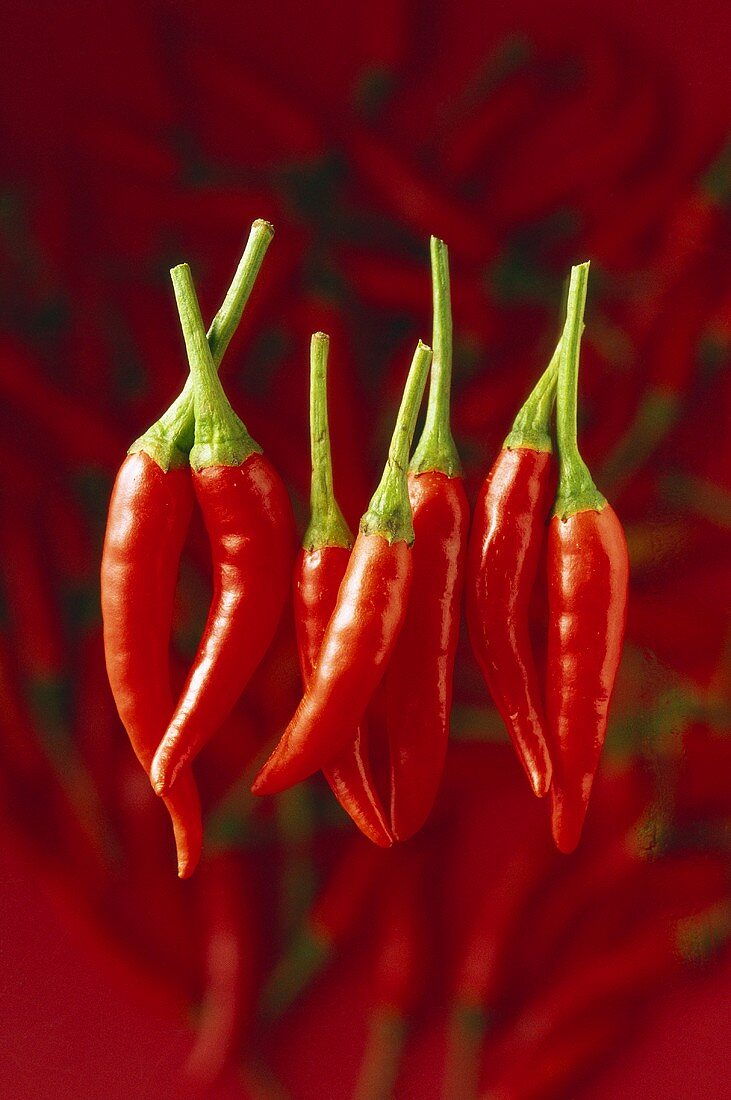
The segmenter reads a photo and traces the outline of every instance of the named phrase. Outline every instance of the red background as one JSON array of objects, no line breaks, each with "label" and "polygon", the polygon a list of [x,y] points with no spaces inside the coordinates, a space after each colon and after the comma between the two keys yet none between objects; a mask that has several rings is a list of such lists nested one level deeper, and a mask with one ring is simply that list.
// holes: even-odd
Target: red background
[{"label": "red background", "polygon": [[[410,346],[429,335],[428,233],[450,244],[455,320],[455,431],[472,499],[555,337],[563,278],[572,260],[593,259],[581,384],[583,452],[627,528],[633,575],[627,645],[594,804],[579,853],[567,859],[547,853],[526,902],[494,948],[501,967],[481,1048],[481,1090],[496,1097],[722,1096],[729,1035],[728,868],[729,341],[731,337],[728,161],[707,180],[729,130],[727,4],[553,5],[512,4],[495,13],[478,4],[212,5],[125,2],[111,9],[86,3],[19,5],[6,14],[0,92],[0,438],[3,608],[0,623],[3,981],[0,1078],[13,1096],[189,1096],[194,1087],[182,1071],[205,986],[206,892],[217,844],[208,836],[206,864],[191,885],[175,883],[167,825],[111,711],[100,644],[97,575],[106,500],[124,449],[178,393],[185,367],[166,269],[185,258],[192,266],[206,318],[216,310],[253,217],[271,218],[278,232],[222,376],[234,405],[284,475],[302,523],[309,480],[306,412],[307,336],[318,327],[331,332],[333,445],[338,495],[353,525],[374,487]],[[443,793],[424,835],[392,859],[430,868],[420,888],[424,936],[396,1096],[441,1096],[448,1017],[461,956],[484,904],[508,891],[524,844],[542,854],[548,832],[544,809],[532,800],[464,644],[455,681],[454,733]],[[290,799],[252,809],[235,784],[255,753],[279,731],[298,695],[287,629],[232,721],[199,764],[209,818],[233,783],[233,858],[247,913],[241,998],[254,1004],[269,971],[354,836],[318,780]],[[283,1020],[270,1028],[253,1011],[230,1048],[211,1096],[351,1096],[373,1015],[394,875],[387,856],[379,865],[372,897],[328,966]],[[681,956],[602,995],[592,966],[676,932],[689,917],[709,932],[712,945],[696,963]],[[176,652],[188,659],[208,597],[196,531],[183,567]],[[639,837],[642,855],[616,879],[604,879],[608,850],[624,837]],[[589,989],[552,1018],[552,992],[584,972]],[[597,1045],[582,1057],[582,1037],[596,1020]]]}]

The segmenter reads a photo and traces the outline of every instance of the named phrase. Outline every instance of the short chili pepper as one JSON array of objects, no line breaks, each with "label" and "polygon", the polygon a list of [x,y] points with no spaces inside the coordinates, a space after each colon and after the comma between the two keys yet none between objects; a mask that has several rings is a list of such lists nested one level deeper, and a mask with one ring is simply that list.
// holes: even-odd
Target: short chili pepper
[{"label": "short chili pepper", "polygon": [[407,484],[407,467],[413,433],[431,359],[431,349],[419,341],[410,368],[383,476],[360,525],[360,529],[339,591],[336,606],[326,629],[314,674],[297,709],[275,750],[257,776],[251,789],[255,795],[274,793],[305,779],[315,771],[332,763],[344,748],[354,726],[361,721],[370,700],[382,678],[404,621],[413,572],[412,548],[414,533]]},{"label": "short chili pepper", "polygon": [[560,343],[551,361],[514,421],[513,427],[481,489],[475,509],[469,545],[467,571],[466,614],[472,648],[496,706],[499,711],[536,797],[543,797],[550,787],[552,767],[546,740],[546,725],[539,678],[529,632],[529,606],[537,572],[555,481],[553,470],[550,419],[554,402]]},{"label": "short chili pepper", "polygon": [[[294,579],[294,610],[301,670],[305,688],[309,684],[316,666],[325,630],[335,608],[338,592],[348,564],[353,538],[334,495],[326,392],[329,337],[319,331],[311,339],[310,427],[312,459],[311,516],[295,566]],[[364,719],[356,728],[351,741],[324,773],[339,802],[365,835],[379,846],[388,847],[392,842],[383,807],[375,787],[369,761],[367,727]]]},{"label": "short chili pepper", "polygon": [[386,674],[386,714],[390,759],[391,787],[391,825],[395,837],[403,841],[417,832],[428,816],[436,796],[443,769],[449,734],[453,673],[458,637],[469,515],[460,462],[450,427],[450,400],[452,353],[452,326],[447,245],[432,236],[431,251],[434,320],[433,325],[433,357],[428,404],[424,430],[409,467],[408,486],[414,525],[413,577],[406,616]]},{"label": "short chili pepper", "polygon": [[591,789],[606,731],[609,704],[620,660],[626,618],[629,569],[627,546],[622,527],[613,509],[595,487],[577,446],[577,396],[579,353],[589,266],[585,263],[572,268],[565,326],[561,342],[557,389],[557,436],[560,468],[557,500],[549,527],[547,560],[549,613],[547,665],[547,715],[554,770],[551,789],[553,837],[560,851],[573,852],[580,838]]},{"label": "short chili pepper", "polygon": [[[176,576],[194,501],[186,455],[192,442],[193,420],[192,385],[190,378],[178,398],[155,424],[133,444],[118,474],[110,501],[101,572],[101,595],[107,672],[117,708],[140,764],[149,772],[154,753],[174,709],[170,685],[169,648]],[[219,364],[235,330],[274,231],[269,224],[260,220],[253,225],[247,247],[225,299],[209,330],[208,339],[214,361]],[[202,833],[199,798],[192,775],[187,772],[165,802],[173,822],[178,852],[178,874],[185,878],[193,872],[201,851]]]},{"label": "short chili pepper", "polygon": [[294,523],[291,505],[281,478],[231,408],[218,378],[205,333],[189,267],[183,263],[171,271],[191,371],[195,414],[195,442],[190,454],[193,484],[211,545],[214,576],[214,592],[201,642],[174,712],[156,752],[151,769],[151,780],[158,794],[167,795],[182,768],[191,761],[227,717],[273,639],[289,590],[294,552]]}]

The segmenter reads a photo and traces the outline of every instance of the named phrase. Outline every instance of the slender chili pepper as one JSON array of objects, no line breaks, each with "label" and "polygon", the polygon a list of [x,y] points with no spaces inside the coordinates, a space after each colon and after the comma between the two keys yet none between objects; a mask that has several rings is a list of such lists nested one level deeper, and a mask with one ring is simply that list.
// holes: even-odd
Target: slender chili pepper
[{"label": "slender chili pepper", "polygon": [[[149,772],[157,745],[174,709],[170,686],[169,649],[176,575],[193,504],[186,452],[192,441],[192,384],[189,379],[181,394],[156,424],[134,443],[119,472],[111,498],[102,562],[101,591],[107,673],[118,710],[140,764]],[[208,334],[216,363],[220,362],[237,325],[273,232],[267,222],[255,222],[233,282]],[[199,798],[192,775],[187,772],[175,792],[166,800],[176,836],[179,876],[190,876],[199,857],[202,839]]]},{"label": "slender chili pepper", "polygon": [[215,855],[203,868],[202,897],[206,983],[193,1047],[185,1063],[184,1074],[199,1089],[211,1089],[231,1061],[245,1027],[247,1010],[251,1004],[253,977],[251,962],[254,955],[254,925],[251,910],[254,891],[245,891],[241,864],[231,852],[223,851]]},{"label": "slender chili pepper", "polygon": [[5,336],[0,344],[0,395],[6,409],[11,409],[33,425],[34,431],[50,440],[72,460],[111,468],[119,455],[120,439],[114,423],[104,419],[101,410],[91,407],[90,402],[81,403],[44,374],[39,363],[29,353],[27,348],[21,346]]},{"label": "slender chili pepper", "polygon": [[576,418],[579,352],[589,266],[587,262],[572,268],[565,327],[562,338],[557,388],[557,431],[560,468],[558,494],[549,528],[547,565],[549,611],[547,673],[547,711],[554,771],[551,789],[553,838],[560,850],[569,853],[577,847],[606,730],[609,704],[621,654],[626,617],[629,568],[627,546],[622,527],[613,509],[598,491],[578,451]]},{"label": "slender chili pepper", "polygon": [[560,342],[549,364],[517,416],[512,429],[482,487],[475,509],[468,552],[467,579],[467,622],[473,651],[536,797],[543,797],[551,785],[552,765],[546,742],[546,725],[538,675],[529,632],[529,607],[538,567],[555,479],[553,472],[550,420],[554,401]]},{"label": "slender chili pepper", "polygon": [[486,1032],[492,1027],[496,1002],[506,977],[506,959],[510,938],[520,917],[546,870],[546,854],[535,842],[535,836],[530,834],[522,838],[495,880],[488,883],[468,932],[461,954],[450,1015],[449,1042],[445,1067],[443,1097],[455,1100],[466,1100],[476,1094],[479,1074],[479,1056]]},{"label": "slender chili pepper", "polygon": [[[73,740],[69,726],[67,699],[69,687],[64,659],[66,640],[58,599],[42,555],[40,533],[30,516],[19,510],[14,513],[12,523],[5,514],[0,523],[0,552],[5,565],[0,586],[7,597],[14,634],[14,647],[18,655],[31,717],[31,726],[39,736],[42,749],[67,800],[77,825],[100,858],[103,853],[104,816],[98,792]],[[4,503],[4,493],[0,490],[0,503]]]},{"label": "slender chili pepper", "polygon": [[[319,332],[312,336],[311,351],[310,426],[312,459],[311,516],[295,566],[293,592],[301,672],[305,689],[309,684],[316,666],[326,628],[335,608],[339,588],[345,574],[353,541],[352,535],[334,496],[326,394],[329,337]],[[392,841],[382,805],[376,790],[369,762],[367,726],[364,719],[356,728],[351,742],[323,772],[341,805],[367,837],[382,847],[389,847]]]},{"label": "slender chili pepper", "polygon": [[376,920],[376,956],[373,969],[373,989],[369,1019],[369,1033],[357,1083],[353,1092],[353,1100],[375,1100],[394,1095],[403,1050],[411,1017],[424,988],[425,964],[428,955],[425,932],[423,886],[424,853],[409,849],[409,859],[392,863],[390,880],[386,883]]},{"label": "slender chili pepper", "polygon": [[401,221],[405,221],[421,234],[428,225],[434,225],[441,230],[443,236],[453,241],[455,251],[469,260],[483,262],[493,257],[496,250],[495,241],[485,228],[485,219],[475,219],[458,204],[453,201],[450,195],[437,189],[427,174],[421,176],[402,154],[364,130],[350,128],[346,137],[348,153],[358,173],[374,191],[380,201]]},{"label": "slender chili pepper", "polygon": [[231,408],[216,373],[189,268],[184,263],[171,271],[190,366],[195,406],[195,443],[190,454],[194,491],[202,512],[211,546],[214,574],[214,592],[203,636],[179,700],[152,762],[151,779],[158,794],[167,795],[180,772],[198,753],[228,715],[272,641],[289,592],[294,544],[294,523],[289,498],[280,477]]},{"label": "slender chili pepper", "polygon": [[430,238],[433,296],[433,358],[428,406],[424,430],[409,467],[408,488],[414,525],[413,576],[407,611],[386,675],[386,707],[391,777],[391,824],[395,838],[406,840],[424,824],[434,802],[442,774],[449,734],[453,673],[458,637],[469,513],[459,457],[450,429],[452,334],[447,245],[435,237]]},{"label": "slender chili pepper", "polygon": [[365,843],[358,834],[354,834],[316,901],[301,930],[294,936],[277,963],[262,994],[261,1013],[268,1021],[281,1015],[326,965],[343,942],[352,932],[362,914],[377,879],[382,857],[380,849]]},{"label": "slender chili pepper", "polygon": [[293,717],[275,749],[255,780],[251,790],[257,795],[275,793],[304,779],[339,756],[355,725],[359,723],[383,675],[404,621],[413,572],[413,527],[407,481],[408,456],[431,357],[431,349],[419,341],[409,372],[383,476],[363,518],[340,589],[335,609],[326,629],[314,674]]}]

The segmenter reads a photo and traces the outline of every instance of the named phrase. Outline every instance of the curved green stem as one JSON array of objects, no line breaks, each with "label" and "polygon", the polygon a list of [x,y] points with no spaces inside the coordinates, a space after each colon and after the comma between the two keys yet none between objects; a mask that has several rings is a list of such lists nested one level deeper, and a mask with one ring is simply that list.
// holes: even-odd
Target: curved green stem
[{"label": "curved green stem", "polygon": [[238,466],[253,453],[261,451],[231,407],[221,385],[203,324],[198,301],[189,267],[184,263],[170,270],[191,372],[195,420],[194,445],[190,453],[190,463],[194,470],[212,466]]},{"label": "curved green stem", "polygon": [[430,347],[419,341],[412,360],[391,442],[387,463],[380,483],[361,522],[361,529],[365,534],[381,534],[389,543],[403,539],[410,545],[414,539],[414,535],[407,479],[409,453],[432,355]]},{"label": "curved green stem", "polygon": [[601,510],[607,503],[594,484],[591,475],[578,450],[577,433],[577,411],[579,354],[587,289],[589,266],[588,262],[572,267],[568,296],[566,321],[562,337],[557,386],[557,438],[560,466],[558,493],[553,513],[563,519],[582,511]]},{"label": "curved green stem", "polygon": [[311,504],[310,521],[303,539],[303,546],[309,551],[329,546],[340,546],[349,549],[353,543],[353,538],[334,495],[327,398],[327,371],[329,344],[329,337],[320,331],[311,337],[310,354],[310,433],[312,472],[311,479]]},{"label": "curved green stem", "polygon": [[417,474],[433,470],[440,471],[450,477],[462,475],[461,463],[451,431],[450,408],[452,369],[452,321],[448,249],[444,242],[432,235],[430,243],[433,307],[433,354],[429,395],[424,429],[411,461],[410,470]]},{"label": "curved green stem", "polygon": [[522,448],[551,453],[553,449],[550,427],[550,421],[555,400],[557,379],[561,347],[560,339],[548,365],[516,417],[511,430],[503,445],[507,449]]},{"label": "curved green stem", "polygon": [[[273,225],[262,219],[257,219],[252,225],[245,249],[224,300],[208,330],[207,339],[216,370],[220,365],[224,354],[238,326],[274,233]],[[127,452],[131,454],[145,451],[164,470],[187,465],[189,453],[194,443],[194,411],[192,378],[189,374],[183,390],[158,421],[133,443]]]}]

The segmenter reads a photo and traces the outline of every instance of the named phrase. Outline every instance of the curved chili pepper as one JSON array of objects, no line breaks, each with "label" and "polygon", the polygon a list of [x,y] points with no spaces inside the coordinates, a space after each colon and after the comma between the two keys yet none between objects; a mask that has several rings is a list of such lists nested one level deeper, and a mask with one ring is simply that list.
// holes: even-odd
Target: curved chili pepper
[{"label": "curved chili pepper", "polygon": [[554,402],[560,343],[547,368],[518,414],[505,443],[481,489],[475,509],[468,551],[466,616],[472,648],[496,706],[501,715],[536,797],[543,797],[550,787],[552,767],[546,740],[546,723],[538,675],[529,632],[529,607],[536,576],[555,481],[552,466],[552,446],[549,422]]},{"label": "curved chili pepper", "polygon": [[[346,571],[353,538],[335,498],[333,488],[326,392],[327,364],[329,337],[322,333],[315,333],[311,342],[311,372],[310,421],[312,462],[311,517],[295,567],[294,580],[294,606],[300,663],[305,689],[311,680],[316,666],[325,630],[335,608],[339,588]],[[341,805],[367,837],[382,847],[390,847],[392,840],[370,769],[367,728],[364,720],[355,730],[353,740],[323,772]]]},{"label": "curved chili pepper", "polygon": [[431,349],[419,341],[409,372],[383,476],[362,521],[339,592],[335,609],[327,627],[314,674],[298,708],[274,751],[257,776],[251,789],[255,795],[273,794],[306,778],[316,770],[331,763],[339,755],[354,725],[359,723],[381,679],[404,621],[413,572],[412,547],[414,536],[406,473],[412,437],[431,359]]},{"label": "curved chili pepper", "polygon": [[211,544],[214,573],[214,592],[203,636],[179,700],[152,762],[151,779],[157,793],[167,795],[181,770],[190,763],[228,715],[274,637],[289,589],[294,543],[294,523],[289,498],[281,479],[231,408],[218,379],[188,266],[183,264],[171,272],[190,364],[195,406],[195,442],[190,455],[193,484]]},{"label": "curved chili pepper", "polygon": [[[176,577],[193,504],[186,453],[192,427],[192,384],[189,379],[182,393],[155,425],[134,443],[117,476],[110,503],[102,561],[101,594],[107,672],[117,708],[138,759],[148,773],[157,746],[173,711],[170,683],[169,648]],[[208,334],[214,358],[219,363],[235,330],[273,232],[268,223],[256,222],[233,282]],[[175,830],[179,876],[189,877],[199,859],[202,840],[199,798],[192,775],[188,772],[166,802]]]},{"label": "curved chili pepper", "polygon": [[549,611],[547,670],[547,711],[554,771],[551,789],[553,837],[560,851],[574,851],[580,838],[592,784],[606,732],[609,704],[620,659],[626,618],[629,565],[625,536],[615,512],[596,488],[578,450],[576,420],[579,351],[589,263],[572,268],[565,327],[562,338],[557,388],[557,431],[560,467],[558,494],[548,534],[548,589]]},{"label": "curved chili pepper", "polygon": [[408,488],[414,525],[413,576],[407,611],[386,675],[386,713],[391,775],[391,826],[398,840],[408,839],[424,824],[435,799],[443,769],[449,734],[453,673],[458,638],[469,513],[459,458],[450,429],[450,400],[452,353],[452,322],[449,295],[448,251],[445,243],[432,236],[431,245],[434,320],[433,355],[429,400],[424,430],[409,467]]}]

